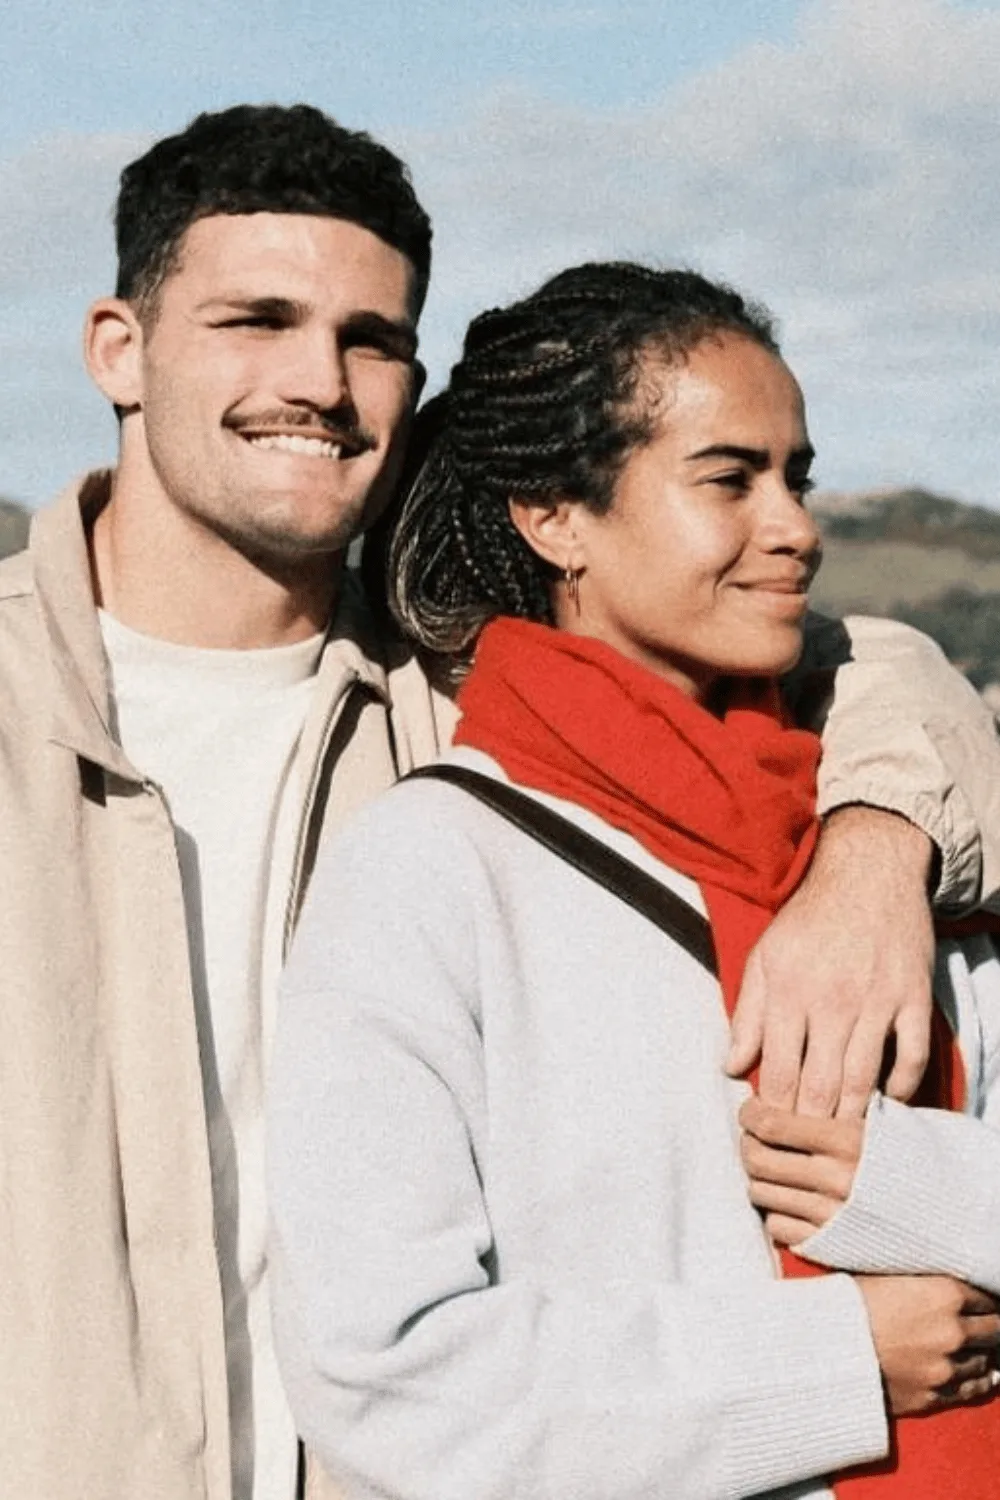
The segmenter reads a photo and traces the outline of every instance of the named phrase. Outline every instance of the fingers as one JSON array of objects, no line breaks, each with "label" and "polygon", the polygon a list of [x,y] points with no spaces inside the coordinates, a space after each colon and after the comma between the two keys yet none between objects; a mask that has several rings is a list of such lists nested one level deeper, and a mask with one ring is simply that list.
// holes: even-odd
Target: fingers
[{"label": "fingers", "polygon": [[750,958],[746,970],[739,997],[731,1019],[731,1035],[730,1048],[726,1063],[726,1072],[732,1077],[742,1077],[754,1066],[760,1055],[764,1029],[766,989],[758,967]]},{"label": "fingers", "polygon": [[1000,1343],[1000,1318],[995,1313],[967,1316],[962,1317],[963,1338],[962,1347],[963,1351],[995,1350]]},{"label": "fingers", "polygon": [[957,1388],[963,1383],[969,1381],[977,1381],[989,1376],[990,1371],[993,1367],[992,1360],[986,1352],[979,1352],[953,1360],[953,1375],[948,1384]]},{"label": "fingers", "polygon": [[888,1096],[905,1102],[914,1094],[925,1072],[929,1056],[929,1037],[925,1008],[922,1004],[918,1006],[907,1006],[900,1009],[895,1022],[896,1044],[896,1056],[894,1065],[885,1084],[885,1092]]},{"label": "fingers", "polygon": [[895,1032],[900,1043],[889,1092],[895,1095],[914,1089],[926,1055],[926,1031],[931,1013],[930,978],[934,939],[924,886],[930,846],[925,835],[894,814],[856,807],[838,810],[827,819],[811,866],[802,883],[758,941],[747,966],[729,1071],[748,1070],[758,1050],[761,1055],[759,1093],[765,1102],[815,1117],[861,1118],[880,1072],[886,1036]]},{"label": "fingers", "polygon": [[806,1227],[797,1240],[804,1239],[826,1223],[833,1215],[840,1205],[837,1201],[814,1193],[771,1183],[752,1181],[750,1185],[750,1197],[755,1207]]},{"label": "fingers", "polygon": [[951,1398],[943,1398],[950,1404],[967,1404],[995,1396],[1000,1386],[1000,1371],[992,1369],[979,1378],[971,1378],[960,1383]]},{"label": "fingers", "polygon": [[773,1015],[768,1028],[761,1063],[758,1086],[760,1098],[766,1103],[785,1110],[793,1110],[796,1104],[806,1033],[805,1017],[796,1010]]},{"label": "fingers", "polygon": [[861,1148],[863,1127],[857,1122],[811,1118],[777,1110],[752,1097],[742,1105],[739,1118],[744,1131],[741,1141],[741,1158],[748,1177],[751,1202],[767,1215],[768,1232],[778,1244],[796,1245],[826,1223],[849,1197]]},{"label": "fingers", "polygon": [[794,1249],[799,1246],[815,1232],[818,1226],[814,1222],[778,1213],[768,1213],[765,1217],[765,1225],[769,1236],[774,1244]]},{"label": "fingers", "polygon": [[1000,1371],[984,1362],[983,1367],[978,1371],[964,1375],[956,1374],[956,1378],[938,1389],[935,1394],[941,1405],[967,1404],[995,1396],[1000,1388]]},{"label": "fingers", "polygon": [[852,1034],[850,1024],[838,1015],[830,1014],[826,1019],[826,1024],[820,1027],[812,1026],[808,1030],[799,1086],[795,1108],[803,1115],[826,1119],[833,1115],[842,1094],[844,1058]]},{"label": "fingers", "polygon": [[[886,1020],[881,1014],[863,1012],[847,1043],[843,1063],[841,1096],[836,1109],[837,1119],[860,1120],[864,1115],[880,1074],[886,1045]],[[915,1033],[913,1040],[919,1040],[919,1033]]]},{"label": "fingers", "polygon": [[818,1153],[839,1158],[854,1165],[859,1157],[863,1136],[863,1127],[859,1122],[823,1119],[783,1111],[766,1104],[758,1098],[751,1097],[739,1108],[739,1122],[744,1131],[768,1145],[799,1152]]},{"label": "fingers", "polygon": [[[835,1157],[794,1152],[770,1147],[749,1135],[744,1135],[741,1145],[741,1154],[745,1169],[753,1185],[784,1187],[819,1195],[843,1202],[849,1194],[854,1172],[847,1163]],[[760,1205],[780,1211],[794,1211],[789,1204],[776,1201]]]},{"label": "fingers", "polygon": [[997,1353],[1000,1346],[1000,1320],[993,1297],[974,1288],[966,1287],[961,1322],[964,1340],[960,1348],[952,1357],[952,1375],[948,1382],[937,1390],[936,1395],[943,1404],[963,1404],[992,1397],[1000,1388],[1000,1372],[996,1367]]},{"label": "fingers", "polygon": [[998,1301],[991,1294],[980,1289],[963,1282],[954,1283],[960,1289],[961,1303],[961,1312],[966,1315],[972,1315],[995,1316],[998,1311]]}]

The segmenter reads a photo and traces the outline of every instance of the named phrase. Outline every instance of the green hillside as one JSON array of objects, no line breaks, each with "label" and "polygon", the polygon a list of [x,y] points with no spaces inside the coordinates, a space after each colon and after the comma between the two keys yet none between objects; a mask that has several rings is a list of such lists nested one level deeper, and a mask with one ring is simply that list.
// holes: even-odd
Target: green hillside
[{"label": "green hillside", "polygon": [[932,546],[958,549],[976,557],[1000,560],[1000,512],[948,499],[918,488],[851,495],[817,495],[813,508],[822,520],[825,535],[831,538],[872,542],[910,542],[922,547]]},{"label": "green hillside", "polygon": [[27,542],[30,514],[25,508],[13,501],[0,497],[0,558],[23,549]]},{"label": "green hillside", "polygon": [[869,494],[817,496],[813,507],[824,533],[824,563],[813,589],[814,607],[836,615],[857,612],[884,614],[906,621],[930,633],[979,688],[1000,682],[1000,513],[979,506],[967,505],[917,488]]}]

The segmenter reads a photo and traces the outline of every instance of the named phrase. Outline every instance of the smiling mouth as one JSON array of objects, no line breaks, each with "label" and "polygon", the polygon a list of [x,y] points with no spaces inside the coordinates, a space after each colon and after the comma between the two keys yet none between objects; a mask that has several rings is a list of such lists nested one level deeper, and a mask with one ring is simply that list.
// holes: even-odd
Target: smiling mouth
[{"label": "smiling mouth", "polygon": [[793,577],[762,578],[744,582],[738,582],[736,586],[743,591],[751,593],[759,592],[784,595],[793,597],[806,595],[812,579],[812,574]]},{"label": "smiling mouth", "polygon": [[790,599],[805,598],[807,594],[805,586],[797,587],[769,584],[761,584],[759,585],[744,586],[744,591],[754,594],[772,595]]},{"label": "smiling mouth", "polygon": [[348,444],[342,440],[300,434],[244,433],[240,434],[248,444],[258,449],[333,460],[353,457],[364,451],[364,446],[359,444]]},{"label": "smiling mouth", "polygon": [[737,585],[738,591],[746,597],[758,602],[760,608],[787,617],[800,617],[808,607],[808,581],[774,580]]}]

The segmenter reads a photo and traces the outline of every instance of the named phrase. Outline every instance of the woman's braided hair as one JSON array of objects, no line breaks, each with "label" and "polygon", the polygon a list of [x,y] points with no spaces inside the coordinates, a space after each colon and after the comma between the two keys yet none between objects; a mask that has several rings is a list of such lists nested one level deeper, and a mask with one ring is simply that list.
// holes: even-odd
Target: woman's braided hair
[{"label": "woman's braided hair", "polygon": [[659,271],[628,263],[597,263],[566,270],[518,304],[485,313],[471,323],[448,389],[428,403],[416,420],[410,472],[416,472],[395,523],[388,551],[389,604],[403,630],[432,652],[460,653],[468,649],[487,620],[502,613],[550,623],[552,570],[524,541],[510,519],[509,502],[571,498],[602,514],[611,504],[616,477],[629,452],[652,437],[658,410],[655,397],[642,398],[643,355],[669,365],[680,360],[706,338],[726,332],[742,334],[774,352],[778,351],[770,315],[729,288],[687,271]]}]

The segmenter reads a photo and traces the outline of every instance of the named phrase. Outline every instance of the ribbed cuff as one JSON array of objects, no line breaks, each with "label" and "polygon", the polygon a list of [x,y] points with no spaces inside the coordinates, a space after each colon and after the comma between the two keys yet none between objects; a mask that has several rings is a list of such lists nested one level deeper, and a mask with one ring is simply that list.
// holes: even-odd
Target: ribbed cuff
[{"label": "ribbed cuff", "polygon": [[731,1329],[738,1346],[739,1385],[726,1400],[727,1417],[724,1423],[728,1448],[721,1465],[726,1494],[747,1495],[771,1490],[811,1475],[819,1476],[884,1456],[888,1443],[888,1427],[881,1378],[863,1298],[855,1284],[847,1277],[831,1276],[778,1283],[748,1290],[744,1325]]},{"label": "ribbed cuff", "polygon": [[978,1120],[940,1110],[915,1109],[876,1094],[868,1110],[863,1151],[849,1199],[825,1226],[796,1247],[799,1254],[820,1264],[854,1272],[950,1274],[1000,1294],[1000,1132]]}]

